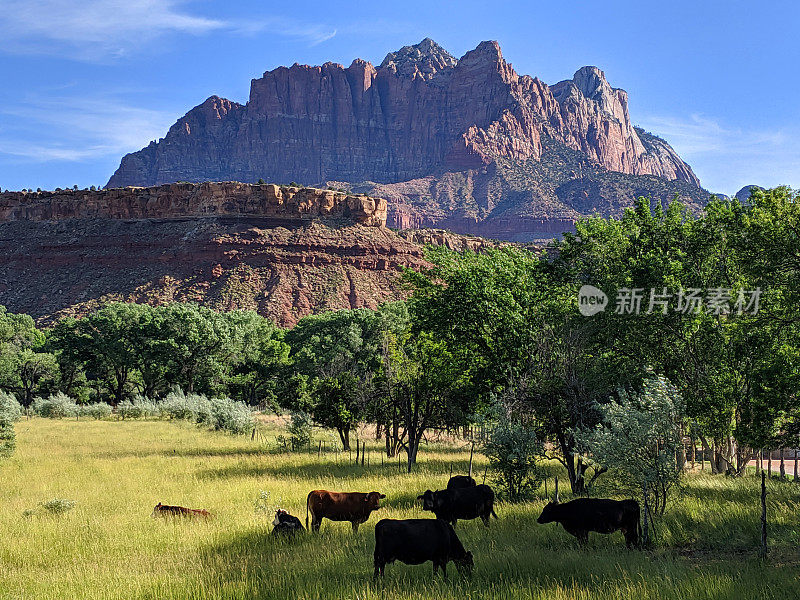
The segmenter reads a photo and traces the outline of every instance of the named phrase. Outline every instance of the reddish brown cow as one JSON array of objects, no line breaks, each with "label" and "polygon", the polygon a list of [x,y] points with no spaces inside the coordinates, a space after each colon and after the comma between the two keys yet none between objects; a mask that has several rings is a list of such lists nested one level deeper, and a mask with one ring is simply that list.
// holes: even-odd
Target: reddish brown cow
[{"label": "reddish brown cow", "polygon": [[347,493],[316,490],[309,493],[307,500],[306,527],[309,527],[308,516],[311,512],[311,531],[319,531],[323,517],[333,521],[350,521],[355,534],[360,524],[367,521],[372,511],[380,509],[379,500],[384,499],[386,495],[373,491],[368,493],[352,492]]},{"label": "reddish brown cow", "polygon": [[152,518],[163,517],[182,517],[208,519],[212,517],[211,513],[209,511],[202,509],[191,509],[180,506],[163,505],[160,501],[154,508],[153,512],[151,515]]}]

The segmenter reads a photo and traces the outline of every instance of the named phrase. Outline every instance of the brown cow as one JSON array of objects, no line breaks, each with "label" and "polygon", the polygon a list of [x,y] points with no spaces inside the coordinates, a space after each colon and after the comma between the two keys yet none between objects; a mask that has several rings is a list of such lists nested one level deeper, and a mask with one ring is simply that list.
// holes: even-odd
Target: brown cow
[{"label": "brown cow", "polygon": [[323,518],[327,518],[333,521],[350,521],[355,534],[360,524],[367,521],[372,511],[380,509],[379,500],[386,498],[384,494],[374,491],[368,493],[354,492],[333,492],[322,490],[316,490],[309,493],[307,500],[306,527],[309,528],[308,514],[311,513],[311,530],[318,532]]},{"label": "brown cow", "polygon": [[191,509],[180,506],[163,505],[160,501],[154,508],[153,512],[151,515],[152,518],[163,517],[182,517],[191,518],[210,519],[212,516],[209,511],[202,509]]}]

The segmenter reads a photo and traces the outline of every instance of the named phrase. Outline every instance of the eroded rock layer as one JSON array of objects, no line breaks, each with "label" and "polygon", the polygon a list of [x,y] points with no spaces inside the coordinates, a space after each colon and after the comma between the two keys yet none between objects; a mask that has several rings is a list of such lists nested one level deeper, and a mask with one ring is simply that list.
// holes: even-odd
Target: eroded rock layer
[{"label": "eroded rock layer", "polygon": [[67,190],[52,192],[0,192],[0,221],[29,220],[38,221],[83,218],[139,219],[221,215],[234,216],[252,216],[292,221],[317,217],[348,220],[366,226],[381,227],[386,224],[387,204],[384,199],[313,188],[283,187],[272,184],[256,185],[233,182],[208,182],[203,184],[179,183],[143,188],[130,188],[102,190]]},{"label": "eroded rock layer", "polygon": [[287,220],[285,226],[276,226],[272,218],[236,215],[158,219],[126,219],[72,218],[55,221],[17,220],[0,222],[0,303],[12,311],[29,313],[43,323],[61,315],[83,315],[104,301],[113,300],[162,304],[174,301],[192,301],[219,310],[252,309],[287,327],[305,315],[330,309],[375,307],[382,302],[403,297],[400,278],[403,267],[418,268],[425,265],[422,246],[404,239],[387,228],[332,221]]}]

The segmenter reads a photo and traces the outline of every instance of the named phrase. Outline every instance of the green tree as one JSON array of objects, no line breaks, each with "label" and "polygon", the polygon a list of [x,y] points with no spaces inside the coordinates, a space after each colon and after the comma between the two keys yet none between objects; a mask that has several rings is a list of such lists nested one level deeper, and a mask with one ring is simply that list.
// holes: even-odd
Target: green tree
[{"label": "green tree", "polygon": [[599,406],[602,416],[602,423],[596,427],[575,432],[581,448],[594,460],[620,475],[619,484],[635,495],[647,491],[649,507],[654,514],[663,515],[670,493],[679,483],[683,470],[678,458],[683,446],[682,426],[684,418],[683,400],[675,387],[663,377],[653,377],[644,381],[640,390],[631,392],[621,389],[617,398]]}]

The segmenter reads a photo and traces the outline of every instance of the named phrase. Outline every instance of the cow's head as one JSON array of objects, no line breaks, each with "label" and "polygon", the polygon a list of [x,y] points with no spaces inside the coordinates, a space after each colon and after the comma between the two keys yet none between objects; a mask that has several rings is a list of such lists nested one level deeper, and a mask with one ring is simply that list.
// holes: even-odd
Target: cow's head
[{"label": "cow's head", "polygon": [[157,518],[159,515],[160,509],[163,503],[159,502],[154,508],[152,513],[151,514],[151,518]]},{"label": "cow's head", "polygon": [[287,511],[281,509],[277,509],[275,517],[273,521],[273,526],[278,526],[282,521],[282,517],[288,515]]},{"label": "cow's head", "polygon": [[379,509],[380,507],[379,501],[387,497],[385,495],[375,491],[372,491],[365,496],[364,500],[367,505],[367,507],[370,511]]},{"label": "cow's head", "polygon": [[434,492],[429,489],[421,495],[417,497],[417,500],[423,500],[423,511],[432,511],[434,507]]},{"label": "cow's head", "polygon": [[453,560],[459,573],[464,576],[471,577],[474,566],[474,561],[472,552],[466,552],[463,558]]},{"label": "cow's head", "polygon": [[537,520],[538,523],[542,524],[549,523],[553,522],[557,520],[556,509],[558,505],[557,501],[553,500],[546,505],[543,510],[541,514]]}]

